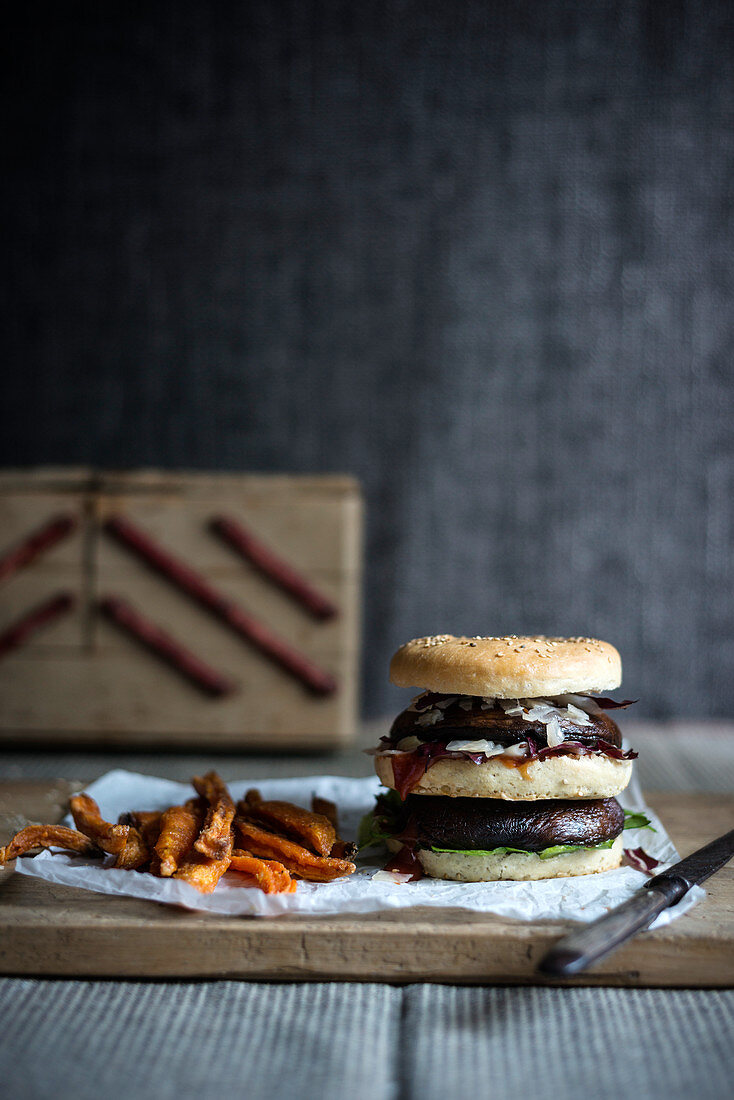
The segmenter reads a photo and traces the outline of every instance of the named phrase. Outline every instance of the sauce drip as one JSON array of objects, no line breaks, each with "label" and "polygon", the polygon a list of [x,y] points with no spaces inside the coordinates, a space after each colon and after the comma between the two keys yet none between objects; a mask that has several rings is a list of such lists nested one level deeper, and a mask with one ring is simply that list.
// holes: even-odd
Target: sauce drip
[{"label": "sauce drip", "polygon": [[530,779],[528,769],[536,761],[537,757],[533,756],[528,758],[505,757],[501,756],[493,758],[498,762],[507,768],[515,769],[519,770],[522,776],[525,780]]},{"label": "sauce drip", "polygon": [[428,758],[414,753],[405,753],[391,757],[394,786],[401,798],[405,800],[406,796],[416,785],[425,773],[429,762]]}]

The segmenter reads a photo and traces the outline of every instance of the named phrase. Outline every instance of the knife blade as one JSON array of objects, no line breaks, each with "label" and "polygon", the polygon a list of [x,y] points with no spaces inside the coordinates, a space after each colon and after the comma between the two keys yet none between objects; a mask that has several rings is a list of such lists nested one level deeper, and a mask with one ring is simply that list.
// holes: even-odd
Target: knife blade
[{"label": "knife blade", "polygon": [[695,885],[704,881],[727,863],[734,855],[734,828],[651,879],[626,902],[581,929],[573,931],[559,940],[541,960],[537,971],[547,976],[560,978],[573,976],[606,957],[638,932],[645,930],[664,909],[674,905]]}]

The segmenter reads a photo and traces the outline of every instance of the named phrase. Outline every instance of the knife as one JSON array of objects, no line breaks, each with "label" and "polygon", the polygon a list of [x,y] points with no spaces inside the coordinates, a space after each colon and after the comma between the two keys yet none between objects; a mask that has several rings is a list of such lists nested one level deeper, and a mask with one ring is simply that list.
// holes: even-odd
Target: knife
[{"label": "knife", "polygon": [[725,834],[654,877],[623,904],[579,930],[573,931],[558,941],[539,963],[538,971],[547,976],[559,978],[569,977],[578,973],[604,958],[637,933],[647,928],[663,910],[676,904],[695,885],[704,881],[727,863],[734,855],[734,829]]}]

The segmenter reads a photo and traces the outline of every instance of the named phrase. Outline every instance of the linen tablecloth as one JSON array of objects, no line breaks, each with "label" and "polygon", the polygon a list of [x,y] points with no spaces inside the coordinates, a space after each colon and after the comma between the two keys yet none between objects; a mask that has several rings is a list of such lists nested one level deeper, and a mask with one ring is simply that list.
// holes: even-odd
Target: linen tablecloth
[{"label": "linen tablecloth", "polygon": [[[0,1093],[12,1100],[169,1100],[232,1095],[256,1100],[352,1098],[446,1100],[462,1096],[531,1097],[535,1100],[617,1100],[621,1097],[714,1100],[729,1096],[734,1073],[734,991],[574,988],[472,987],[336,983],[144,982],[2,979],[0,983]],[[370,764],[357,748],[337,755],[292,758],[122,753],[5,752],[0,762],[0,778],[92,778],[117,765],[181,780],[215,763],[227,779],[294,774],[368,774]],[[624,723],[629,738],[640,751],[639,775],[647,789],[734,791],[734,726]],[[374,725],[359,740],[366,745],[377,733]]]}]

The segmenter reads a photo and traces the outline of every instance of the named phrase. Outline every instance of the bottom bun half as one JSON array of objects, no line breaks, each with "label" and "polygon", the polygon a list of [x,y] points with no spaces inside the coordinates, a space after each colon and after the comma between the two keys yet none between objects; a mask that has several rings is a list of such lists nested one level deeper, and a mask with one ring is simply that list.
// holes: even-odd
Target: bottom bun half
[{"label": "bottom bun half", "polygon": [[[555,856],[544,860],[534,853],[478,853],[418,851],[418,858],[426,874],[431,877],[462,882],[473,882],[507,880],[520,880],[524,881],[577,876],[601,872],[620,867],[623,855],[623,841],[620,835],[609,849],[584,849]],[[402,846],[399,841],[387,840],[387,847],[396,853]]]}]

